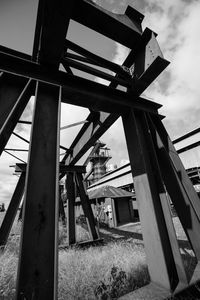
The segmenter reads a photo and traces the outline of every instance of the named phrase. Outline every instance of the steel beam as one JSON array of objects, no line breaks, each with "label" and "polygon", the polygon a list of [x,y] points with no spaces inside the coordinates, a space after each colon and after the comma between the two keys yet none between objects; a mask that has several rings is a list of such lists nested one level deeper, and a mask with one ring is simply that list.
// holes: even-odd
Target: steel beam
[{"label": "steel beam", "polygon": [[[107,60],[87,50],[68,40],[66,40],[65,43],[65,49],[67,50],[68,48],[84,56],[86,56],[84,57],[80,56],[77,56],[71,53],[66,53],[66,55],[65,56],[70,58],[70,57],[75,59],[84,61],[84,62],[97,64],[97,65],[110,70],[126,78],[130,78],[130,76],[123,68],[123,67],[117,64]],[[84,58],[87,57],[88,60],[86,60],[86,58]]]},{"label": "steel beam", "polygon": [[33,88],[32,81],[24,78],[20,78],[16,76],[8,74],[4,74],[1,78],[0,85],[0,108],[1,106],[0,115],[0,154],[1,154],[9,139],[14,129],[17,124],[18,120],[23,112],[33,92]]},{"label": "steel beam", "polygon": [[14,155],[8,151],[6,150],[4,150],[4,152],[15,158],[25,164],[26,162],[23,160]]},{"label": "steel beam", "polygon": [[83,184],[83,177],[81,173],[76,173],[76,180],[77,186],[79,193],[83,210],[86,218],[87,223],[90,236],[91,240],[95,240],[99,239],[99,235],[95,222],[93,212],[91,206],[90,201],[86,192],[85,188]]},{"label": "steel beam", "polygon": [[[142,41],[140,47],[135,51],[134,56],[133,64],[130,68],[131,71],[132,69],[132,73],[134,84],[132,89],[140,93],[146,89],[157,77],[169,64],[169,61],[165,60],[157,42],[156,38],[155,33],[148,29],[147,28],[147,33],[145,32],[142,37]],[[148,35],[148,40],[147,38]]]},{"label": "steel beam", "polygon": [[59,162],[59,134],[60,130],[59,126],[60,120],[60,91],[58,87],[52,86],[42,83],[37,83],[36,97],[34,117],[31,139],[31,146],[29,155],[25,193],[24,201],[23,220],[23,226],[20,250],[20,257],[18,269],[17,284],[17,295],[16,299],[31,299],[35,300],[52,299],[57,300],[57,253],[58,211],[58,200],[59,195],[58,186]]},{"label": "steel beam", "polygon": [[[170,211],[166,204],[166,192],[163,184],[154,150],[145,115],[142,113],[131,111],[129,115],[123,116],[123,122],[133,177],[141,223],[144,242],[150,276],[152,281],[167,289],[169,291],[175,291],[180,281],[183,288],[187,283],[185,273],[181,259],[178,244],[172,246],[171,242],[176,240],[175,230],[173,230],[172,219],[170,222]],[[179,264],[177,268],[176,264],[178,259]],[[171,223],[170,225],[166,223],[167,221]]]},{"label": "steel beam", "polygon": [[[10,98],[8,94],[4,89],[0,97],[2,101],[0,104],[1,110],[1,114],[0,118],[1,122],[0,135],[0,154],[1,154],[9,139],[14,129],[17,124],[20,117],[21,116],[33,93],[34,82],[30,79],[28,81],[24,87],[21,91],[21,93],[17,95],[18,94],[13,93],[13,88],[9,87],[10,91],[9,89]],[[12,107],[10,103],[9,110],[8,111],[8,106],[11,99],[12,101]],[[17,82],[17,79],[15,75],[16,80]]]},{"label": "steel beam", "polygon": [[[200,214],[199,199],[193,187],[191,182],[190,190],[182,183],[184,179],[182,177],[178,171],[174,168],[173,163],[168,152],[163,143],[165,137],[161,135],[157,126],[152,125],[152,130],[156,130],[154,137],[154,144],[156,149],[163,178],[164,181],[171,200],[175,208],[185,232],[196,255],[199,261],[200,259]],[[182,172],[186,180],[187,175]],[[193,204],[195,200],[195,207]],[[192,194],[192,188],[194,191]],[[181,161],[179,164],[182,165]],[[177,161],[178,163],[178,156]],[[174,152],[175,155],[175,149]]]},{"label": "steel beam", "polygon": [[0,228],[0,246],[2,246],[6,245],[8,237],[18,210],[24,191],[25,179],[25,172],[22,172],[19,178],[18,182],[7,210]]},{"label": "steel beam", "polygon": [[98,83],[73,75],[71,75],[61,71],[49,71],[49,68],[29,61],[0,52],[0,69],[4,71],[16,74],[51,84],[62,86],[62,100],[63,102],[85,107],[89,107],[95,110],[106,111],[112,111],[122,112],[126,109],[127,111],[131,107],[137,109],[141,109],[150,112],[157,112],[157,110],[161,105],[143,98],[139,97],[137,92],[133,98],[133,93],[128,93],[108,87]]},{"label": "steel beam", "polygon": [[[41,34],[40,45],[37,45],[40,47],[39,52],[39,62],[46,65],[52,69],[58,69],[61,57],[63,53],[64,45],[65,40],[70,19],[75,2],[71,0],[66,1],[64,0],[56,1],[58,0],[46,0],[44,5],[40,8],[43,9],[42,29]],[[41,3],[45,1],[40,0]],[[37,21],[40,22],[40,19]]]},{"label": "steel beam", "polygon": [[132,48],[139,41],[142,32],[141,23],[144,17],[144,16],[133,8],[129,6],[128,7],[124,14],[116,14],[106,10],[93,2],[88,0],[77,0],[75,9],[73,10],[71,18],[80,23],[118,42],[127,47]]},{"label": "steel beam", "polygon": [[68,245],[71,245],[76,243],[76,232],[75,228],[76,224],[75,215],[75,197],[76,199],[75,190],[75,174],[71,172],[68,172],[67,175],[66,183],[67,195],[68,200],[67,203],[67,220],[68,238]]},{"label": "steel beam", "polygon": [[61,218],[63,226],[66,227],[66,216],[64,208],[64,204],[62,199],[61,190],[61,186],[59,186],[59,218]]},{"label": "steel beam", "polygon": [[117,83],[119,85],[126,87],[131,87],[132,83],[131,77],[124,79],[119,78],[112,75],[108,73],[102,71],[93,67],[86,65],[77,61],[66,57],[60,62],[64,63],[63,62],[67,64],[67,65],[71,67],[92,75],[97,77],[102,78],[108,81],[112,81]]},{"label": "steel beam", "polygon": [[187,194],[193,208],[194,208],[195,212],[200,220],[200,211],[199,198],[196,192],[190,179],[189,178],[181,160],[164,126],[161,121],[157,118],[154,117],[154,115],[151,115],[151,119],[152,119],[158,133],[167,152],[178,175],[182,185]]}]

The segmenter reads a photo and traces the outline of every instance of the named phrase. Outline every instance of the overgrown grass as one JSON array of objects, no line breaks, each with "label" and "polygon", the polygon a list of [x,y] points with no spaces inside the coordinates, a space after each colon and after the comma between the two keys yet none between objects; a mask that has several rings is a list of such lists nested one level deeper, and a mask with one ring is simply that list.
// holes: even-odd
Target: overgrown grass
[{"label": "overgrown grass", "polygon": [[[58,300],[70,299],[82,299],[99,299],[104,300],[111,299],[115,299],[148,283],[150,279],[148,274],[144,249],[141,241],[132,239],[115,242],[110,242],[105,245],[85,249],[71,248],[59,251],[59,275]],[[6,247],[4,251],[0,255],[0,299],[10,300],[14,299],[16,274],[18,258],[20,223],[13,228]],[[185,235],[176,217],[174,220],[178,238],[181,238],[180,242],[180,247],[183,257],[184,264],[187,271],[194,270],[195,263],[195,258],[188,247]],[[78,241],[89,240],[88,231],[77,224],[77,237]],[[59,232],[59,245],[66,245],[67,239],[67,230],[60,225]]]},{"label": "overgrown grass", "polygon": [[[147,268],[145,261],[145,253],[142,245],[131,242],[122,241],[120,242],[113,242],[103,246],[96,247],[92,247],[85,249],[71,248],[59,251],[59,276],[58,299],[103,299],[113,299],[131,291],[148,283],[149,279]],[[13,230],[9,238],[6,248],[0,255],[0,299],[10,300],[14,299],[16,274],[18,258],[19,240],[19,234],[20,224],[19,227]],[[77,226],[77,236],[79,241],[87,240],[89,237],[87,231],[79,226]],[[59,243],[65,244],[66,240],[66,230],[61,227],[59,231]]]},{"label": "overgrown grass", "polygon": [[60,252],[59,259],[60,264],[59,271],[59,299],[113,299],[113,294],[117,297],[144,285],[148,283],[149,277],[145,260],[145,255],[143,247],[134,243],[122,242],[112,243],[105,246],[97,247],[90,247],[88,250],[72,249]]}]

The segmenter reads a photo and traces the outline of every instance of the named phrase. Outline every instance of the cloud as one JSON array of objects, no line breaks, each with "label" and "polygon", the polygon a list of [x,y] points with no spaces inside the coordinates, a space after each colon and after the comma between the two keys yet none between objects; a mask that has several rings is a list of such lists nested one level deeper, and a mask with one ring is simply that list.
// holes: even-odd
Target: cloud
[{"label": "cloud", "polygon": [[145,10],[145,17],[144,24],[158,33],[158,40],[165,57],[171,61],[170,65],[167,69],[144,94],[153,98],[158,102],[163,103],[163,109],[160,111],[167,116],[165,123],[172,137],[179,136],[199,126],[199,117],[197,113],[200,108],[200,90],[198,68],[200,64],[200,38],[199,34],[200,20],[199,16],[200,10],[200,1],[170,0],[171,1],[160,0],[148,0]]}]

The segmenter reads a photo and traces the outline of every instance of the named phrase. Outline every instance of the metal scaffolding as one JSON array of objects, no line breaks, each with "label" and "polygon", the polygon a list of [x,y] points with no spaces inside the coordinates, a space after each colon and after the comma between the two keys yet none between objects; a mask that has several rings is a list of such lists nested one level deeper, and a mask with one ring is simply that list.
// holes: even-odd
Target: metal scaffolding
[{"label": "metal scaffolding", "polygon": [[[186,276],[170,212],[169,199],[173,202],[178,215],[198,260],[200,259],[200,209],[199,200],[169,137],[162,123],[162,116],[157,112],[161,105],[143,98],[141,94],[170,63],[164,59],[156,39],[157,34],[148,28],[143,31],[141,25],[144,16],[129,5],[122,16],[107,11],[89,0],[39,0],[38,11],[32,55],[28,55],[15,50],[0,46],[0,117],[0,153],[2,153],[31,96],[35,96],[35,107],[33,119],[29,152],[28,164],[18,164],[21,174],[0,230],[0,245],[5,244],[24,191],[23,218],[23,227],[21,235],[20,257],[18,267],[16,299],[57,299],[58,245],[57,241],[59,204],[59,179],[67,174],[66,184],[69,199],[68,211],[69,243],[75,243],[75,218],[74,213],[75,189],[78,188],[84,211],[88,222],[91,240],[96,242],[99,238],[91,208],[83,182],[85,167],[75,165],[79,160],[121,115],[122,117],[142,226],[144,242],[151,281],[171,293],[175,293],[191,284]],[[115,64],[75,44],[68,40],[68,27],[71,19],[129,48],[130,52],[122,65]],[[59,152],[60,116],[61,102],[88,108],[90,112],[81,129],[60,162]],[[71,67],[110,81],[108,86],[74,75]],[[115,76],[105,71],[99,70],[99,66],[116,74]],[[119,90],[117,86],[123,86],[126,91]],[[60,63],[64,67],[64,71],[59,70]]]}]

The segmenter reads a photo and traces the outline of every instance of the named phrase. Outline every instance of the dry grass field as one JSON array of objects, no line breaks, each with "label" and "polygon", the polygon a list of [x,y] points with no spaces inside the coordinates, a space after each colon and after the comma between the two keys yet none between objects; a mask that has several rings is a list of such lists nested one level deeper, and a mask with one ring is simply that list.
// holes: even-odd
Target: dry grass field
[{"label": "dry grass field", "polygon": [[[115,299],[148,283],[149,277],[146,264],[140,224],[128,224],[117,229],[101,228],[100,232],[105,241],[104,245],[96,247],[90,247],[86,249],[72,248],[59,251],[59,294],[58,299],[100,299],[104,300],[109,299]],[[5,250],[1,253],[0,266],[0,299],[14,299],[16,274],[19,246],[19,240],[20,224],[15,222]],[[174,218],[175,227],[177,228],[177,233],[179,240],[181,252],[183,256],[184,263],[188,273],[192,273],[196,262],[193,252],[190,248],[178,219]],[[77,229],[77,234],[79,241],[88,240],[88,232],[78,224]],[[66,230],[60,226],[59,231],[59,243],[63,245],[66,239]]]}]

